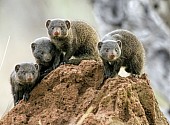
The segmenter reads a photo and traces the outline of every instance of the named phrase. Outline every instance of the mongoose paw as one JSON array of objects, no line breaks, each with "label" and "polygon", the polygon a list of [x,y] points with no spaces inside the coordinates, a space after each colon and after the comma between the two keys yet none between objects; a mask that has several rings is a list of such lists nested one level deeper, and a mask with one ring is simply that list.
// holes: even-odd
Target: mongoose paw
[{"label": "mongoose paw", "polygon": [[19,99],[18,101],[14,103],[14,107],[15,106],[19,103]]},{"label": "mongoose paw", "polygon": [[53,68],[53,70],[57,68],[59,65],[53,64],[52,70]]},{"label": "mongoose paw", "polygon": [[113,78],[119,75],[116,73],[114,73],[109,77]]},{"label": "mongoose paw", "polygon": [[135,78],[139,78],[141,76],[137,74],[131,74],[131,76]]},{"label": "mongoose paw", "polygon": [[29,97],[29,94],[27,93],[26,92],[23,96],[24,101],[28,101]]},{"label": "mongoose paw", "polygon": [[42,72],[44,73],[41,73],[40,77],[43,79],[48,73]]},{"label": "mongoose paw", "polygon": [[108,79],[110,76],[109,74],[104,74],[104,79]]},{"label": "mongoose paw", "polygon": [[109,69],[106,70],[105,68],[104,77],[106,79],[111,77],[111,73]]},{"label": "mongoose paw", "polygon": [[47,74],[49,73],[53,70],[50,68],[46,70],[43,72]]},{"label": "mongoose paw", "polygon": [[64,61],[60,63],[62,64],[60,65],[63,65],[67,63]]}]

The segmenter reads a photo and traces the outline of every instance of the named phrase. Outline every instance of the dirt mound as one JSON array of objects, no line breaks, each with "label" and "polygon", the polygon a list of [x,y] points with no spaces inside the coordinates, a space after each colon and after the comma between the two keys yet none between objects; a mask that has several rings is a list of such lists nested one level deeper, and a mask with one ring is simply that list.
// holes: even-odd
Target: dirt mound
[{"label": "dirt mound", "polygon": [[35,125],[99,125],[169,125],[166,119],[161,112],[159,108],[148,79],[145,74],[141,78],[123,77],[109,78],[102,85],[103,77],[103,69],[102,64],[94,61],[82,61],[79,66],[71,65],[63,65],[59,67],[42,80],[42,82],[31,92],[31,96],[28,102],[20,101],[20,103],[13,108],[10,112],[1,119],[0,125],[20,125],[24,124]]}]

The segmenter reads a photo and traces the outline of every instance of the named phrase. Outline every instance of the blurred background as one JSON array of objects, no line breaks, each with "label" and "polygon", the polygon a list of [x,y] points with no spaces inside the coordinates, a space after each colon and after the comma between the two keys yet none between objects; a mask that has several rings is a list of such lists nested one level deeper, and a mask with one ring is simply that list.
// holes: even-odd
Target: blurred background
[{"label": "blurred background", "polygon": [[169,97],[170,89],[170,28],[170,0],[28,0],[0,0],[0,71],[0,118],[9,110],[13,107],[13,100],[9,81],[10,75],[16,64],[23,62],[35,62],[34,58],[32,54],[30,45],[36,38],[44,36],[48,36],[46,28],[45,23],[47,19],[60,18],[64,18],[72,20],[81,20],[85,21],[94,27],[97,31],[101,38],[105,34],[113,30],[120,28],[126,29],[133,32],[142,42],[144,46],[146,53],[146,63],[145,70],[151,82],[151,84],[160,107],[162,111],[170,122],[169,108],[170,110],[170,95]]},{"label": "blurred background", "polygon": [[[84,0],[23,0],[0,0],[0,57],[0,64],[2,65],[0,68],[0,117],[13,106],[13,100],[11,92],[10,79],[10,74],[14,68],[15,65],[22,62],[35,62],[34,57],[33,57],[30,44],[38,37],[46,36],[48,37],[46,28],[45,23],[47,19],[60,18],[64,18],[72,20],[82,20],[87,22],[93,26],[97,29],[93,14],[92,8],[88,2]],[[11,37],[8,44],[9,35]],[[6,55],[4,55],[6,49]],[[8,42],[7,50],[6,48]],[[3,65],[2,63],[3,60]]]}]

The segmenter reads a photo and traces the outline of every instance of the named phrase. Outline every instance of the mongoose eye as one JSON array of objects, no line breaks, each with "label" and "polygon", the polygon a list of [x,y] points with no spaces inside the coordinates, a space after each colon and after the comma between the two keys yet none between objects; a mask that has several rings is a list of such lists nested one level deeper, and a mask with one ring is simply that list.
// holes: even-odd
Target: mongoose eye
[{"label": "mongoose eye", "polygon": [[118,52],[118,49],[116,47],[115,51]]},{"label": "mongoose eye", "polygon": [[106,52],[109,52],[109,49],[107,47]]},{"label": "mongoose eye", "polygon": [[26,74],[26,72],[24,71],[22,71],[22,74]]},{"label": "mongoose eye", "polygon": [[45,53],[43,52],[39,52],[43,55]]},{"label": "mongoose eye", "polygon": [[53,31],[54,27],[54,26],[52,26],[51,28]]}]

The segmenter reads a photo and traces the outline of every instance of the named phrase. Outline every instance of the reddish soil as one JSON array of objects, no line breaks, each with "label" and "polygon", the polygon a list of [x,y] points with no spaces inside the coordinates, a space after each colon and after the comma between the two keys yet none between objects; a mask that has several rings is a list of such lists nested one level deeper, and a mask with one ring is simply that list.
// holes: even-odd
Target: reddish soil
[{"label": "reddish soil", "polygon": [[101,63],[93,61],[82,61],[79,66],[71,65],[63,65],[59,67],[53,71],[40,82],[34,89],[31,93],[31,96],[28,102],[20,101],[21,102],[17,105],[3,117],[0,121],[0,125],[22,125],[26,124],[31,125],[168,125],[167,119],[163,115],[159,108],[153,92],[146,74],[143,74],[140,78],[128,77],[122,77],[118,76],[115,78],[109,78],[103,82],[103,67]]}]

